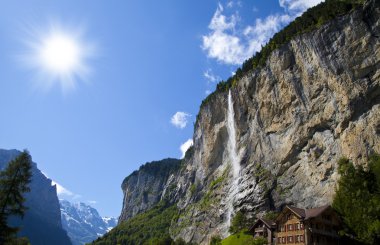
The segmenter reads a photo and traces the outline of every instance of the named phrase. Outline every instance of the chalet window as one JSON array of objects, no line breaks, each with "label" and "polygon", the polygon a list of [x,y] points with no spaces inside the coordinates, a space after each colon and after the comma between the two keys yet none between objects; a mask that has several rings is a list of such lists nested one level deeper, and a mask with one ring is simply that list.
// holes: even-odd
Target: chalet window
[{"label": "chalet window", "polygon": [[280,236],[279,238],[278,236],[278,244],[281,244],[281,240],[282,241]]},{"label": "chalet window", "polygon": [[281,227],[281,231],[286,232],[286,225],[282,225]]},{"label": "chalet window", "polygon": [[290,214],[287,215],[287,220],[290,220],[292,217],[292,215]]},{"label": "chalet window", "polygon": [[300,235],[296,235],[295,238],[295,242],[299,242],[300,241],[299,236]]},{"label": "chalet window", "polygon": [[286,244],[286,238],[284,237],[282,237],[282,243],[285,244]]},{"label": "chalet window", "polygon": [[303,223],[300,223],[300,228],[301,230],[305,228],[304,227]]},{"label": "chalet window", "polygon": [[288,236],[288,241],[289,243],[293,243],[293,236]]},{"label": "chalet window", "polygon": [[293,230],[293,226],[294,225],[290,224],[288,226],[288,231],[292,231]]},{"label": "chalet window", "polygon": [[298,224],[295,224],[295,230],[300,230],[300,223],[296,223]]},{"label": "chalet window", "polygon": [[300,235],[300,242],[304,242],[304,235]]}]

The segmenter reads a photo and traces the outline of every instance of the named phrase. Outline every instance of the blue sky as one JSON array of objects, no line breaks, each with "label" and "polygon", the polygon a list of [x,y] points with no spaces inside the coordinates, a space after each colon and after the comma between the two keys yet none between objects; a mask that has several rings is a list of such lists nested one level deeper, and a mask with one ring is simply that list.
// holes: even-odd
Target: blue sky
[{"label": "blue sky", "polygon": [[[121,210],[122,200],[121,183],[124,178],[143,163],[168,157],[182,157],[181,146],[186,142],[187,148],[191,143],[193,124],[201,102],[221,79],[227,79],[238,66],[255,52],[277,31],[309,7],[317,4],[320,0],[217,1],[213,0],[181,1],[142,1],[116,0],[110,1],[74,0],[58,1],[42,0],[26,1],[15,0],[0,3],[0,103],[2,107],[2,119],[0,123],[0,149],[28,149],[41,170],[65,189],[60,188],[61,197],[74,201],[82,201],[92,204],[103,215],[119,216]],[[83,54],[81,58],[82,69],[77,65],[69,77],[58,75],[46,68],[47,64],[36,61],[36,43],[42,42],[56,29],[74,38]]]}]

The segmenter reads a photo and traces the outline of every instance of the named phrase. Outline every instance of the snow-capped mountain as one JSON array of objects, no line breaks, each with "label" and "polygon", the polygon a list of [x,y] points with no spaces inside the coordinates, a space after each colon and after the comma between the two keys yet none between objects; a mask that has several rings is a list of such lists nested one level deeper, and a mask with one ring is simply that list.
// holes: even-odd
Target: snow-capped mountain
[{"label": "snow-capped mountain", "polygon": [[61,213],[62,225],[67,232],[69,236],[72,241],[73,245],[82,245],[90,242],[101,236],[110,230],[117,225],[117,219],[110,217],[101,217],[96,209],[84,203],[71,203],[65,200],[60,200]]}]

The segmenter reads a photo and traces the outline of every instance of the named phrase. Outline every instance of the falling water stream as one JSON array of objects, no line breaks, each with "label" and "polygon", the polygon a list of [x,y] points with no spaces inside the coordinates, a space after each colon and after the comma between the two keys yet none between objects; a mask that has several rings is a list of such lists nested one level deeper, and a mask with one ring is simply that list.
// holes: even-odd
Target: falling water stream
[{"label": "falling water stream", "polygon": [[228,137],[227,147],[231,170],[233,175],[232,182],[227,198],[227,208],[226,219],[227,217],[226,224],[228,228],[231,223],[231,219],[234,212],[234,203],[236,194],[238,193],[240,173],[240,158],[237,152],[236,139],[236,133],[234,117],[234,110],[232,98],[231,91],[229,91],[228,98],[228,110],[227,127],[229,138]]}]

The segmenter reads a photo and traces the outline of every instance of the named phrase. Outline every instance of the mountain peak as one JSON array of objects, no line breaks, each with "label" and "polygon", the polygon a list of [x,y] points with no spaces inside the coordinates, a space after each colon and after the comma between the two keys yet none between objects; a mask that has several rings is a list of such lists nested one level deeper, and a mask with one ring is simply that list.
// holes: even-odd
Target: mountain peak
[{"label": "mountain peak", "polygon": [[73,243],[73,245],[85,244],[90,242],[101,236],[112,229],[117,223],[117,218],[109,217],[101,217],[96,209],[89,205],[83,202],[73,203],[63,199],[61,199],[60,202],[62,217],[62,223],[63,227],[67,232]]}]

